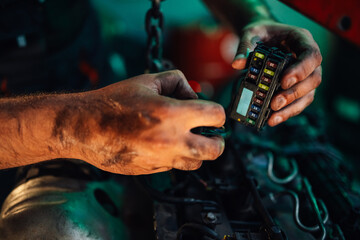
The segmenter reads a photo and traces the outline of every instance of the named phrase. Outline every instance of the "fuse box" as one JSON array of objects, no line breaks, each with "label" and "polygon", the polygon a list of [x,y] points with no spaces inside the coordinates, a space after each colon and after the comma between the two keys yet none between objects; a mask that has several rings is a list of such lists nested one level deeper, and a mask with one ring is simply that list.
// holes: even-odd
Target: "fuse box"
[{"label": "fuse box", "polygon": [[241,77],[241,83],[236,95],[233,98],[230,113],[230,117],[236,121],[259,130],[263,127],[271,112],[270,103],[273,96],[279,88],[282,74],[286,68],[293,60],[292,54],[287,54],[275,47],[269,47],[262,43],[258,43],[254,51],[249,54],[246,65],[246,69],[247,69]]}]

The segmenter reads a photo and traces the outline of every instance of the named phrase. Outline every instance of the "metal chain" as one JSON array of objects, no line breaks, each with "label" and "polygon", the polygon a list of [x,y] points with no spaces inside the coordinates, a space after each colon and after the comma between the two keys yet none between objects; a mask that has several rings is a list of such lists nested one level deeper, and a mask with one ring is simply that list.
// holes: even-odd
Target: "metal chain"
[{"label": "metal chain", "polygon": [[148,37],[147,44],[147,68],[146,72],[158,72],[171,69],[172,68],[170,63],[162,58],[162,41],[163,27],[164,23],[162,11],[161,13],[160,8],[160,4],[162,0],[152,0],[152,7],[147,11],[145,21],[145,26]]}]

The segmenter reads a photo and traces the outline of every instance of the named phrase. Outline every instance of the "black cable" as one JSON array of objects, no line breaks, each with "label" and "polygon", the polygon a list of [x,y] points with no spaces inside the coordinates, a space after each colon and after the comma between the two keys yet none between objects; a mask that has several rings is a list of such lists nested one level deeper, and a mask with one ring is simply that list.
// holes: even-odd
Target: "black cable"
[{"label": "black cable", "polygon": [[[251,176],[249,176],[247,169],[244,163],[241,158],[238,157],[239,162],[240,166],[240,169],[244,177],[246,183],[250,191],[253,198],[255,205],[254,203],[255,208],[264,221],[266,227],[266,231],[268,232],[270,238],[272,239],[281,240],[279,239],[284,239],[284,234],[280,228],[276,225],[273,219],[262,202],[260,195],[258,191],[255,183],[255,179]],[[232,144],[230,144],[230,148],[233,152],[236,157],[238,156],[237,152],[235,148],[235,145],[232,141]]]},{"label": "black cable", "polygon": [[185,223],[178,229],[176,237],[176,240],[182,240],[182,235],[185,231],[189,231],[190,229],[193,233],[194,230],[212,239],[218,240],[222,240],[219,235],[215,231],[208,227],[204,225],[195,223]]},{"label": "black cable", "polygon": [[188,205],[199,204],[211,206],[218,208],[219,208],[218,203],[208,200],[203,200],[192,198],[180,197],[176,197],[168,195],[165,194],[149,186],[142,178],[143,177],[135,177],[135,181],[147,191],[151,197],[160,202],[163,202],[175,204],[186,204]]}]

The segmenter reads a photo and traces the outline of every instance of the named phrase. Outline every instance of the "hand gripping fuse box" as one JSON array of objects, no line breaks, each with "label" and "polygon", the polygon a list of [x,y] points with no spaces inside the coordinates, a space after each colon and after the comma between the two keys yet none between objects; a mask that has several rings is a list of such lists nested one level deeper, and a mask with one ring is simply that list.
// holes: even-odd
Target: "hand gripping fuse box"
[{"label": "hand gripping fuse box", "polygon": [[233,97],[230,112],[230,117],[236,121],[259,130],[262,128],[269,117],[271,112],[270,103],[273,96],[280,87],[281,76],[286,67],[292,62],[293,58],[291,54],[286,54],[274,47],[268,47],[262,43],[258,43],[254,51],[249,54],[246,65],[246,69],[247,69],[241,77],[241,83],[236,95]]}]

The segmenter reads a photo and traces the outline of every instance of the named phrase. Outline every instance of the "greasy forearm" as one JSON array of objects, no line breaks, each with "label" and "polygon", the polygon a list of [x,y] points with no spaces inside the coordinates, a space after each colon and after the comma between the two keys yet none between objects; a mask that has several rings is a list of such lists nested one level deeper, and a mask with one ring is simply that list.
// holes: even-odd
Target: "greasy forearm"
[{"label": "greasy forearm", "polygon": [[78,94],[55,94],[53,95],[38,95],[22,97],[0,99],[0,168],[6,168],[20,166],[34,163],[55,158],[74,158],[79,157],[78,152],[73,143],[76,139],[70,139],[72,135],[67,133],[73,133],[69,120],[79,116],[71,116],[66,109],[77,107],[80,111],[81,107],[77,100]]},{"label": "greasy forearm", "polygon": [[261,19],[272,19],[271,14],[266,6],[262,0],[202,0],[207,4],[209,8],[217,18],[226,23],[236,32],[240,34],[244,26],[250,22]]},{"label": "greasy forearm", "polygon": [[[179,71],[174,70],[157,74],[146,74],[122,81],[97,90],[80,93],[44,95],[0,99],[0,168],[6,168],[30,164],[56,158],[74,158],[83,160],[103,170],[123,174],[147,174],[164,171],[174,168],[186,170],[199,169],[203,160],[214,160],[224,151],[224,140],[220,137],[209,138],[194,134],[189,130],[202,126],[221,127],[225,121],[224,109],[220,105],[206,101],[194,100],[196,96],[183,74]],[[174,96],[180,99],[169,98],[165,96]]]}]

